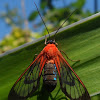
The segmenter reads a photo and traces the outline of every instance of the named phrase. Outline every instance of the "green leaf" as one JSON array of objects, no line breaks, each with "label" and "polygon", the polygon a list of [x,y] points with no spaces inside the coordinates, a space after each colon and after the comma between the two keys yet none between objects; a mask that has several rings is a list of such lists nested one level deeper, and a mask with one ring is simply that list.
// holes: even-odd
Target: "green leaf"
[{"label": "green leaf", "polygon": [[74,3],[72,3],[72,6],[76,8],[81,9],[84,5],[86,1],[87,0],[78,0]]},{"label": "green leaf", "polygon": [[42,10],[45,9],[46,5],[47,7],[47,2],[46,1],[42,1],[40,6]]},{"label": "green leaf", "polygon": [[38,13],[39,12],[35,11],[31,13],[28,19],[30,21],[34,20],[38,15]]},{"label": "green leaf", "polygon": [[[92,16],[85,20],[81,20],[80,22],[75,23],[60,30],[60,31],[56,36],[56,41],[58,44],[58,48],[59,50],[63,50],[68,56],[70,58],[74,60],[76,60],[80,59],[80,62],[76,64],[75,65],[73,68],[83,82],[90,94],[93,94],[100,91],[100,22],[99,24],[100,18],[100,12],[99,14]],[[36,42],[31,42],[30,44],[26,44],[22,46],[11,51],[5,53],[1,55],[0,62],[0,99],[3,100],[7,100],[8,95],[10,90],[14,83],[22,73],[30,64],[33,60],[34,55],[40,53],[44,46],[44,38],[39,38],[41,39],[36,40]],[[60,90],[58,94],[58,91],[60,86],[59,83],[59,78],[57,79],[58,83],[54,91],[51,93],[52,97],[55,97],[56,94],[58,95],[56,97],[59,97],[59,95],[62,95],[63,98],[65,98],[65,95]],[[30,98],[27,99],[30,100],[37,100],[37,95],[34,96]],[[66,59],[69,63],[72,66],[74,63]],[[98,100],[100,99],[96,99],[94,100]],[[51,100],[50,97],[49,100]]]}]

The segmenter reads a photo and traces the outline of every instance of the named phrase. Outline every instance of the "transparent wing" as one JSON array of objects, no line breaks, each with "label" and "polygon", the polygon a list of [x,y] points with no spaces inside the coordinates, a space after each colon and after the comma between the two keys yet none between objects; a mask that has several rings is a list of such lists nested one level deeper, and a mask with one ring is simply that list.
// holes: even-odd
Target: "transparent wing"
[{"label": "transparent wing", "polygon": [[66,60],[60,55],[59,58],[60,59],[56,61],[60,61],[58,62],[57,63],[61,62],[59,63],[61,64],[57,64],[60,66],[60,77],[59,77],[61,88],[64,94],[72,100],[90,100],[90,97],[88,92],[86,88],[83,83],[78,76],[70,66]]},{"label": "transparent wing", "polygon": [[40,67],[41,57],[39,58],[38,56],[32,63],[24,72],[18,79],[13,86],[9,94],[8,99],[9,100],[19,100],[23,99],[23,100],[27,98],[28,97],[33,95],[33,91],[34,93],[37,89],[39,85],[40,79],[40,74],[39,76],[40,71]]}]

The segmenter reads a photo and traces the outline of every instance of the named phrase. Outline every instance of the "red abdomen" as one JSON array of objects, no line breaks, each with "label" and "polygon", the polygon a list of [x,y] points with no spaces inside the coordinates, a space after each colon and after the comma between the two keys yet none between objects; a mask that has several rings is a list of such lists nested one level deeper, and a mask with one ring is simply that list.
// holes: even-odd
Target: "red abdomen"
[{"label": "red abdomen", "polygon": [[45,86],[45,88],[46,88],[48,92],[52,92],[55,88],[57,84],[57,72],[55,64],[50,63],[46,63],[48,64],[45,64],[44,69],[43,82]]}]

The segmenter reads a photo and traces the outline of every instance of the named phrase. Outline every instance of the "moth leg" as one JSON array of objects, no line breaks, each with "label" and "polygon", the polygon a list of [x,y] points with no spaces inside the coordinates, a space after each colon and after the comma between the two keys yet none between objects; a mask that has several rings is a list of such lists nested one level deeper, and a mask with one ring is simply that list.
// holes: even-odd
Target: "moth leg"
[{"label": "moth leg", "polygon": [[64,51],[60,50],[60,52],[62,52],[67,58],[68,59],[71,61],[76,62],[81,60],[71,60]]},{"label": "moth leg", "polygon": [[33,60],[34,61],[38,54],[35,54]]},{"label": "moth leg", "polygon": [[46,34],[45,37],[45,44],[46,46],[47,39]]},{"label": "moth leg", "polygon": [[71,66],[73,67],[80,61],[76,61],[78,62],[76,62]]}]

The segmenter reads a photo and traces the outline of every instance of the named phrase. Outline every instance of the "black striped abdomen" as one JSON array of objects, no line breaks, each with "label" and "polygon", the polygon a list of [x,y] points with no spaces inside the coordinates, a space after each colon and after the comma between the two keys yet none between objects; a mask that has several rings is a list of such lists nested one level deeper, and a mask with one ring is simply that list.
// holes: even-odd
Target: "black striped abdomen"
[{"label": "black striped abdomen", "polygon": [[57,72],[55,64],[47,63],[44,68],[44,72],[43,81],[46,88],[49,92],[53,91],[55,88],[57,84]]}]

